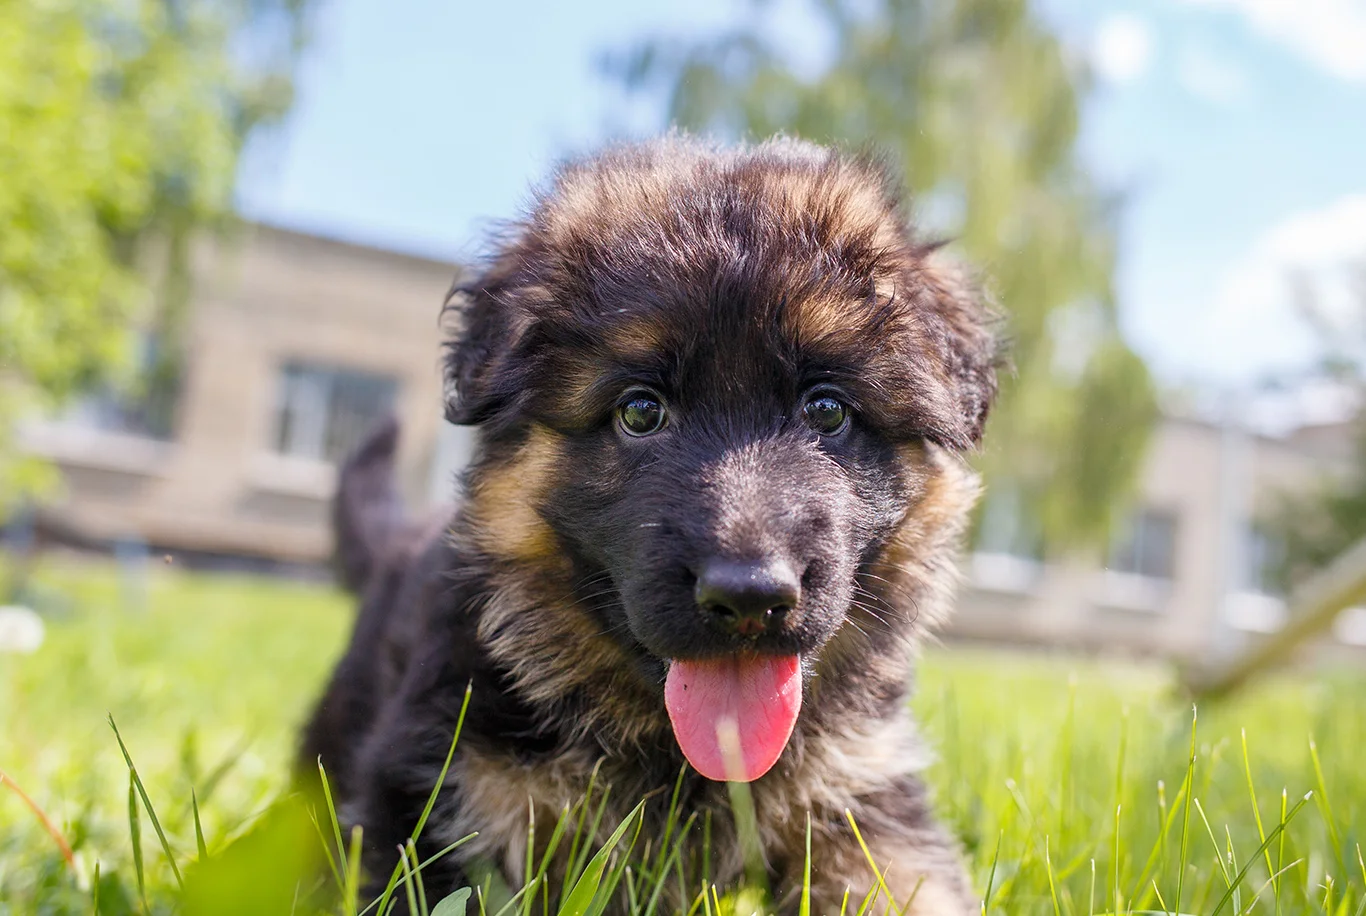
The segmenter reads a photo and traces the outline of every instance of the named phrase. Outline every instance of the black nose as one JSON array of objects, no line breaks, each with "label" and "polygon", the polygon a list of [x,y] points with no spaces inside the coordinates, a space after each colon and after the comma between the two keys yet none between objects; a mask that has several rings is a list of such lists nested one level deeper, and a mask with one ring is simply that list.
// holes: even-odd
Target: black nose
[{"label": "black nose", "polygon": [[698,576],[695,593],[697,603],[715,625],[724,630],[744,636],[757,636],[767,631],[780,629],[800,598],[800,580],[790,566],[782,561],[749,562],[714,559],[706,563]]}]

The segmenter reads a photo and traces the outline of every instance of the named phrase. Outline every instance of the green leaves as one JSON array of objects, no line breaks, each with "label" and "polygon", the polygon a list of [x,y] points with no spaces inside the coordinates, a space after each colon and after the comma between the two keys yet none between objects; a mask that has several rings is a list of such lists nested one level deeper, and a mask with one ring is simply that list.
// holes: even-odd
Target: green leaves
[{"label": "green leaves", "polygon": [[431,912],[430,916],[465,916],[469,899],[472,893],[470,888],[466,887],[457,890],[438,902]]},{"label": "green leaves", "polygon": [[[187,291],[188,239],[203,228],[221,224],[230,212],[238,158],[245,139],[256,126],[280,116],[287,105],[294,57],[303,30],[303,4],[295,0],[201,0],[172,4],[155,0],[9,0],[0,14],[0,242],[0,465],[0,493],[10,496],[33,489],[32,471],[18,468],[12,430],[25,413],[50,407],[84,388],[128,375],[133,328],[163,330]],[[265,45],[266,29],[287,33],[280,54],[242,54],[246,42]],[[163,294],[154,298],[144,275],[159,275]]]},{"label": "green leaves", "polygon": [[643,801],[632,810],[588,863],[585,869],[559,909],[558,916],[599,916],[609,903],[629,861],[629,855],[618,856],[617,865],[609,869],[616,848],[633,824],[637,836],[641,827],[640,816],[645,803]]}]

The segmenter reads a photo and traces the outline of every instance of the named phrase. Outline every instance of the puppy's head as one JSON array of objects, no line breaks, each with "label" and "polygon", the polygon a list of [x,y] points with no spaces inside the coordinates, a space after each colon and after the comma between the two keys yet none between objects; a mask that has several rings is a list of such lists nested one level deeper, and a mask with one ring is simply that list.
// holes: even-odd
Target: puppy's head
[{"label": "puppy's head", "polygon": [[479,279],[456,292],[462,327],[448,349],[449,415],[454,422],[481,424],[485,445],[484,473],[496,475],[504,515],[520,500],[526,517],[501,538],[510,558],[533,563],[546,552],[571,556],[579,581],[588,582],[602,625],[631,652],[667,674],[664,691],[679,743],[705,775],[754,777],[780,753],[800,704],[801,676],[850,615],[861,576],[906,521],[932,472],[930,452],[967,449],[979,438],[995,388],[993,342],[978,295],[905,228],[897,185],[874,162],[787,140],[727,152],[676,139],[616,150],[565,169]]}]

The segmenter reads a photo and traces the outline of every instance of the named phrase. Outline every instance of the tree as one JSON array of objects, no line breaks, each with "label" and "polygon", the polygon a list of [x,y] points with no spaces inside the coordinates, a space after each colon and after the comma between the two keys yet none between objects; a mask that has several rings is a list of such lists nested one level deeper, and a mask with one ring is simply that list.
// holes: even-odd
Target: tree
[{"label": "tree", "polygon": [[190,242],[201,232],[228,226],[238,157],[249,134],[283,115],[291,102],[293,66],[305,35],[307,0],[0,0],[0,325],[0,511],[38,483],[39,464],[17,456],[14,439],[17,422],[37,410],[51,410],[72,394],[133,376],[134,329],[156,342],[155,358],[143,366],[142,393],[173,388],[179,375],[179,332],[188,291]]},{"label": "tree", "polygon": [[1348,308],[1334,311],[1310,277],[1300,274],[1289,277],[1296,310],[1312,330],[1317,347],[1318,364],[1298,376],[1267,380],[1267,386],[1287,390],[1310,383],[1326,383],[1342,390],[1357,407],[1357,415],[1349,422],[1350,456],[1341,471],[1312,482],[1306,490],[1272,495],[1272,505],[1260,523],[1271,543],[1274,585],[1288,592],[1329,564],[1366,536],[1366,412],[1361,407],[1366,404],[1366,256],[1343,266]]},{"label": "tree", "polygon": [[814,75],[805,75],[764,37],[761,1],[753,25],[706,41],[652,40],[608,61],[609,70],[636,91],[664,91],[670,120],[690,130],[736,137],[789,133],[820,142],[870,145],[883,152],[914,190],[922,224],[953,238],[969,261],[984,266],[1007,316],[1014,372],[1006,375],[979,460],[988,479],[1004,489],[1033,521],[1045,548],[1053,553],[1102,539],[1135,480],[1157,408],[1146,365],[1120,338],[1111,279],[1115,260],[1114,201],[1102,196],[1076,162],[1075,147],[1084,77],[1023,0],[818,0],[817,12],[834,54]]}]

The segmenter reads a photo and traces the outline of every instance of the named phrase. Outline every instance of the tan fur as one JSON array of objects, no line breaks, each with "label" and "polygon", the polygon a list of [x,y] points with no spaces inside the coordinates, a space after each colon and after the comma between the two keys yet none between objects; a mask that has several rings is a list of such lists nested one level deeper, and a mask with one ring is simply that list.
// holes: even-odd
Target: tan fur
[{"label": "tan fur", "polygon": [[545,493],[561,454],[561,439],[556,433],[539,426],[532,430],[526,441],[510,459],[494,473],[481,473],[471,492],[468,512],[479,546],[492,555],[509,560],[537,561],[554,564],[557,547],[553,533],[537,511],[536,506]]}]

